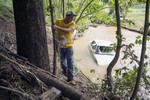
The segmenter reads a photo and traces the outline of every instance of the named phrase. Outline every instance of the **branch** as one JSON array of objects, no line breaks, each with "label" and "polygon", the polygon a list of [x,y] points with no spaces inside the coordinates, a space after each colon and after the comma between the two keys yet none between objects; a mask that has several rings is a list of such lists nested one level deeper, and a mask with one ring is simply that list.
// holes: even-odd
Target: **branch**
[{"label": "branch", "polygon": [[104,9],[109,8],[111,7],[105,7],[100,9],[99,9],[92,12],[88,13],[85,15],[79,18],[82,19],[87,16],[97,12]]},{"label": "branch", "polygon": [[82,11],[80,15],[76,21],[76,24],[82,16],[83,13],[86,9],[94,0],[91,0],[85,7]]},{"label": "branch", "polygon": [[128,54],[132,59],[133,60],[137,62],[139,66],[139,63],[140,61],[134,57],[131,51],[131,48],[127,45],[123,44],[122,47],[125,46],[126,48],[126,50],[124,52]]}]

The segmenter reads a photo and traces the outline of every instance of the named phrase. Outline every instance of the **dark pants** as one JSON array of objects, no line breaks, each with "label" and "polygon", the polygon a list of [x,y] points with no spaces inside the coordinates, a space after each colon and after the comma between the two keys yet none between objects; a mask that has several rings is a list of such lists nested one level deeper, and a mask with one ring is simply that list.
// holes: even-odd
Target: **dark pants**
[{"label": "dark pants", "polygon": [[74,62],[73,55],[73,47],[70,47],[66,48],[60,48],[60,54],[61,66],[65,74],[67,70],[68,71],[67,75],[68,73],[68,78],[72,78],[72,80],[74,76],[73,73],[73,66]]}]

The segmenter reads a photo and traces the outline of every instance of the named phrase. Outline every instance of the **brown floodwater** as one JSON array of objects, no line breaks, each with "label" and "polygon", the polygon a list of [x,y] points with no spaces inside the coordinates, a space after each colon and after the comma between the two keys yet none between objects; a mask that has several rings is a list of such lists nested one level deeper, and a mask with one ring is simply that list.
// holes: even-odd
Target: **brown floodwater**
[{"label": "brown floodwater", "polygon": [[[85,32],[83,37],[81,37],[74,41],[74,53],[75,65],[78,69],[79,70],[87,77],[93,82],[96,83],[101,83],[101,80],[105,77],[107,65],[103,66],[98,66],[91,54],[89,50],[89,46],[90,42],[91,41],[95,39],[108,40],[115,44],[116,40],[116,27],[108,27],[104,25],[99,25],[101,26],[95,27],[97,28],[91,27]],[[123,29],[121,31],[123,35],[126,39],[127,40],[123,42],[128,44],[135,41],[136,37],[137,36],[141,34],[133,32]],[[118,60],[117,64],[116,64],[114,69],[113,70],[117,68],[122,66],[124,62],[120,61],[122,60]],[[122,55],[123,54],[121,54],[119,59],[121,59]],[[136,50],[139,51],[140,51],[140,49]],[[140,54],[139,52],[138,54]]]}]

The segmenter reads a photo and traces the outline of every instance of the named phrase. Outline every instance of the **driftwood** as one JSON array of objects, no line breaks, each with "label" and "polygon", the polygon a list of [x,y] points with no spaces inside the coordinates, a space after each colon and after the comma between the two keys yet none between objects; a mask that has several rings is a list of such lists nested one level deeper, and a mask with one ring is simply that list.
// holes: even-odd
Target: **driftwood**
[{"label": "driftwood", "polygon": [[[27,72],[29,71],[35,75],[40,80],[45,84],[48,86],[54,87],[61,91],[64,96],[72,100],[81,100],[79,99],[83,98],[83,94],[79,91],[75,90],[74,88],[60,80],[59,80],[48,72],[36,67],[37,66],[33,66],[32,64],[28,63],[25,65],[29,67],[27,68],[26,68],[22,65],[16,62],[0,53],[0,59],[3,59],[7,60],[12,63],[16,65],[18,67],[15,67],[15,71],[16,69],[20,75],[22,75],[23,77],[26,77],[25,75],[23,76],[23,74],[23,73],[18,71],[21,69],[23,69],[27,71]],[[32,66],[31,68],[31,64]]]}]

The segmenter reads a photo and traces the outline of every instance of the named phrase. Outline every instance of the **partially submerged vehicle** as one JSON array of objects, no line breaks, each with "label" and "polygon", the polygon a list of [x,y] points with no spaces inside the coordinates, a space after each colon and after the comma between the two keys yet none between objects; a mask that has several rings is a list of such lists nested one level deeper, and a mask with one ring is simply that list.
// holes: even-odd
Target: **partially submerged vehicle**
[{"label": "partially submerged vehicle", "polygon": [[115,50],[114,52],[113,48],[111,44],[113,44],[109,41],[103,40],[94,40],[92,41],[91,42],[89,48],[92,53],[92,54],[94,57],[98,65],[107,65],[111,62],[115,55]]}]

